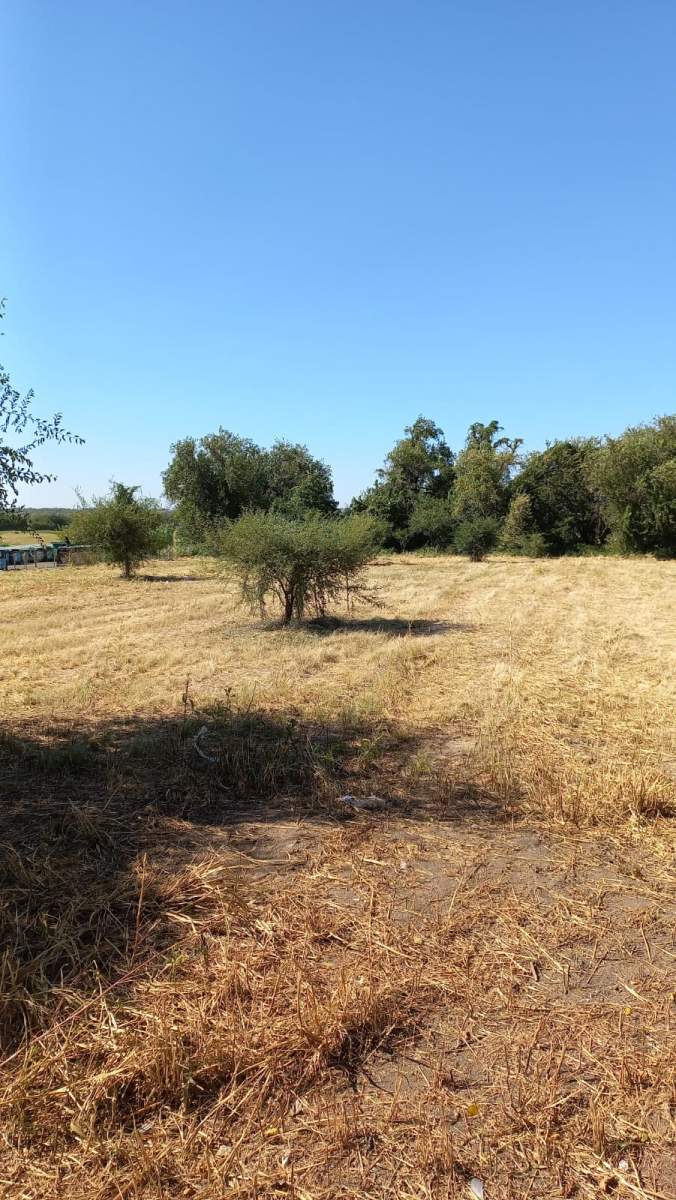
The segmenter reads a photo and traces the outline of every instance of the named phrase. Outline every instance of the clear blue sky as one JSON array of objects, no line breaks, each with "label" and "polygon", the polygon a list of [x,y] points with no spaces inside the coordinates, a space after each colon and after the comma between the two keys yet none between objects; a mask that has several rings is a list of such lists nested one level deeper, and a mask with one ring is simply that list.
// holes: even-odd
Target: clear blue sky
[{"label": "clear blue sky", "polygon": [[39,456],[59,473],[58,483],[23,493],[26,503],[72,503],[74,485],[100,492],[114,476],[157,494],[172,440],[224,426],[266,444],[279,435],[303,442],[333,465],[337,494],[344,500],[368,483],[395,438],[420,412],[435,419],[458,446],[470,421],[496,418],[533,448],[558,435],[612,432],[676,407],[676,7],[674,0],[422,0],[181,0],[4,0],[2,21],[3,203],[0,291],[9,301],[0,353],[17,386],[34,386],[41,410],[60,410],[88,444]]}]

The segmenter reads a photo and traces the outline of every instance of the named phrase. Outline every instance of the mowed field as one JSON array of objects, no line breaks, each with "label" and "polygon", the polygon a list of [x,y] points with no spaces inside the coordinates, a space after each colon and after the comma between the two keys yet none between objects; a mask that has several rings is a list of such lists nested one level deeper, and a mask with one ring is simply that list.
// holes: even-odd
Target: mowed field
[{"label": "mowed field", "polygon": [[446,1198],[484,1194],[485,1200],[613,1196],[662,1198],[676,1195],[674,1102],[676,1027],[673,819],[676,814],[676,564],[623,559],[489,560],[405,556],[379,559],[370,570],[377,606],[283,631],[240,608],[236,581],[209,559],[157,562],[129,584],[104,566],[16,571],[0,577],[2,967],[0,971],[0,1187],[6,1196],[114,1198]]}]

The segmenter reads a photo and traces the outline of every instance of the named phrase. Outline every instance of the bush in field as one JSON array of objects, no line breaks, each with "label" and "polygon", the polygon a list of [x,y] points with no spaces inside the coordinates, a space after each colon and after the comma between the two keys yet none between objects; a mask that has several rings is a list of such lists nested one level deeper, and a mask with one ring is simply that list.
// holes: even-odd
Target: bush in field
[{"label": "bush in field", "polygon": [[317,617],[324,616],[330,602],[344,594],[348,603],[351,598],[368,599],[371,593],[364,581],[364,569],[376,550],[382,534],[375,521],[362,514],[335,520],[314,515],[303,521],[294,521],[278,513],[246,513],[222,532],[219,549],[223,556],[234,565],[240,576],[244,601],[263,612],[269,599],[277,600],[282,610],[282,625],[288,624],[293,617],[300,619],[309,611]]},{"label": "bush in field", "polygon": [[74,543],[91,545],[104,561],[121,567],[124,578],[129,579],[143,561],[156,554],[168,544],[171,535],[166,523],[166,514],[154,499],[137,497],[138,488],[115,482],[108,496],[94,499],[92,506],[79,509],[70,525],[70,539]]},{"label": "bush in field", "polygon": [[482,561],[488,552],[496,546],[498,538],[499,523],[495,518],[485,517],[464,521],[457,527],[454,540],[455,549],[460,553],[468,555],[471,561],[476,562]]},{"label": "bush in field", "polygon": [[500,548],[508,553],[525,555],[531,557],[537,557],[546,554],[546,546],[545,539],[535,526],[530,497],[524,493],[515,496],[511,503],[499,537]]}]

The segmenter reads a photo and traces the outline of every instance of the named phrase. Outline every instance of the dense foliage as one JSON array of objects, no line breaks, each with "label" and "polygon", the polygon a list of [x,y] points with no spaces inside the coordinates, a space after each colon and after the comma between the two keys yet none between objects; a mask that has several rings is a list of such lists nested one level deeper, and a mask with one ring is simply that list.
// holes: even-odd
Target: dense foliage
[{"label": "dense foliage", "polygon": [[170,536],[165,513],[155,500],[138,496],[139,488],[115,482],[108,496],[95,499],[90,507],[84,507],[77,511],[70,528],[70,538],[74,543],[90,545],[103,560],[121,567],[123,576],[128,579],[144,560],[156,554],[168,544]]},{"label": "dense foliage", "polygon": [[165,494],[175,505],[176,522],[183,537],[194,542],[202,541],[225,520],[235,520],[246,510],[273,511],[292,517],[302,517],[311,513],[330,515],[336,511],[331,472],[325,464],[311,455],[306,447],[279,440],[269,450],[263,449],[250,440],[221,429],[216,433],[199,439],[187,438],[172,446],[172,459],[163,477]]},{"label": "dense foliage", "polygon": [[408,550],[423,546],[467,552],[472,558],[481,557],[490,550],[493,529],[501,551],[529,555],[557,555],[605,549],[628,553],[652,553],[664,557],[676,557],[676,416],[663,416],[648,424],[629,429],[617,438],[561,440],[526,456],[520,452],[521,440],[504,437],[497,421],[470,426],[464,448],[455,457],[445,441],[442,429],[421,416],[391,451],[373,486],[354,500],[351,509],[368,513],[385,521],[385,547]]},{"label": "dense foliage", "polygon": [[461,550],[478,559],[490,548],[491,530],[496,531],[509,503],[509,482],[516,464],[519,443],[500,436],[501,428],[496,420],[487,424],[475,423],[469,429],[465,446],[456,458],[444,439],[443,431],[433,422],[421,417],[405,431],[407,436],[396,443],[378,474],[376,483],[353,502],[353,510],[366,512],[383,521],[386,529],[385,545],[397,549],[413,549],[424,545],[439,549],[472,545],[473,549]]},{"label": "dense foliage", "polygon": [[[604,549],[627,553],[648,552],[664,556],[676,556],[676,416],[666,416],[610,439],[584,438],[556,441],[542,450],[523,455],[521,439],[505,436],[497,420],[470,425],[464,446],[456,456],[436,423],[421,416],[407,429],[388,454],[372,486],[353,500],[348,511],[373,517],[382,531],[381,546],[396,550],[431,549],[456,551],[478,561],[496,546],[503,552],[533,556],[571,554]],[[176,503],[175,516],[183,535],[207,545],[223,526],[246,512],[269,512],[299,523],[314,514],[329,519],[337,516],[330,470],[303,447],[279,441],[267,452],[248,440],[223,431],[197,442],[190,438],[176,445],[164,479],[168,495]]]},{"label": "dense foliage", "polygon": [[443,431],[432,421],[420,416],[405,432],[406,436],[398,441],[387,456],[383,468],[378,470],[375,484],[352,502],[352,512],[367,512],[382,522],[385,530],[385,545],[394,549],[413,548],[423,544],[446,545],[449,528],[445,505],[452,489],[454,477],[454,455],[444,440]]},{"label": "dense foliage", "polygon": [[676,415],[659,417],[653,424],[628,428],[619,438],[608,438],[599,453],[597,476],[607,518],[616,548],[624,552],[651,552],[663,557],[676,557]]},{"label": "dense foliage", "polygon": [[279,512],[249,512],[224,529],[220,541],[220,551],[239,571],[244,601],[263,612],[271,598],[280,605],[283,625],[310,612],[319,618],[325,615],[328,604],[342,595],[349,604],[351,598],[369,598],[362,572],[378,547],[382,533],[371,519],[362,515],[331,519],[314,514],[301,521],[291,519]]},{"label": "dense foliage", "polygon": [[491,518],[497,522],[505,513],[508,502],[508,488],[512,472],[517,462],[517,453],[521,439],[512,440],[499,436],[501,428],[497,421],[492,421],[487,425],[476,423],[470,426],[464,448],[459,455],[456,464],[456,480],[451,499],[451,512],[458,523],[472,522]]},{"label": "dense foliage", "polygon": [[576,551],[580,546],[600,546],[609,529],[604,516],[596,469],[599,447],[598,440],[557,441],[543,451],[535,452],[527,456],[514,483],[514,494],[528,496],[535,527],[542,535],[547,552],[556,555]]},{"label": "dense foliage", "polygon": [[524,492],[515,495],[511,502],[499,535],[499,547],[507,553],[537,557],[546,553],[546,544],[543,536],[536,526],[530,496]]}]

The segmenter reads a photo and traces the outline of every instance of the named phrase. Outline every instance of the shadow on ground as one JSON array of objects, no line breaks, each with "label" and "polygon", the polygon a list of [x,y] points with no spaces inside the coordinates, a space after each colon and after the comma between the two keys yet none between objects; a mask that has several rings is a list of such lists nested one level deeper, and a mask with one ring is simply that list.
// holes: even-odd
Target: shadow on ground
[{"label": "shadow on ground", "polygon": [[[382,616],[340,618],[331,616],[293,622],[287,627],[290,632],[294,630],[326,637],[338,633],[365,633],[378,634],[393,638],[414,637],[428,637],[451,633],[471,632],[477,627],[470,623],[455,623],[439,620],[407,620]],[[261,627],[263,632],[279,632],[280,621],[266,621]]]},{"label": "shadow on ground", "polygon": [[[401,766],[415,754],[419,739],[369,722],[310,724],[290,714],[223,708],[196,713],[187,707],[177,718],[110,719],[83,731],[64,726],[0,728],[0,773],[3,801],[0,811],[0,944],[5,952],[0,971],[0,1044],[11,1049],[52,1020],[63,1001],[64,990],[84,997],[125,972],[151,938],[155,954],[176,942],[176,912],[189,925],[200,904],[201,890],[181,875],[198,854],[207,855],[247,822],[268,823],[298,819],[331,825],[348,820],[393,820],[434,804],[435,816],[451,820],[499,817],[495,803],[460,782],[410,781]],[[356,811],[338,798],[345,793],[366,796],[374,791],[386,802],[377,813]]]},{"label": "shadow on ground", "polygon": [[166,574],[144,574],[136,576],[139,581],[149,583],[170,583],[199,582],[201,577],[188,575]]},{"label": "shadow on ground", "polygon": [[476,627],[470,623],[454,623],[438,620],[407,620],[378,616],[365,618],[325,618],[304,622],[303,629],[320,635],[341,632],[363,632],[381,634],[391,637],[427,637],[453,632],[471,632]]}]

